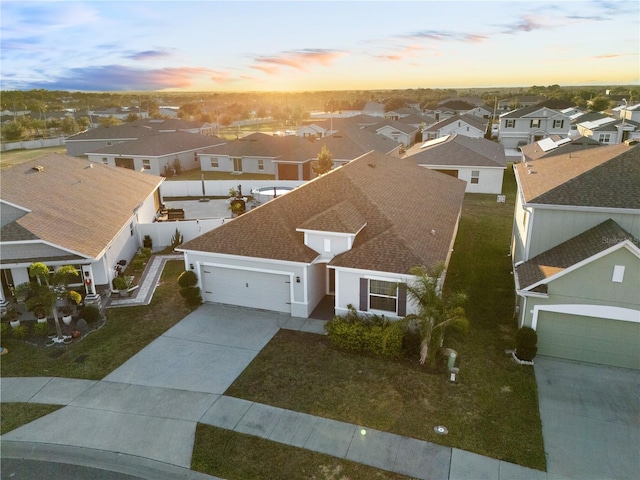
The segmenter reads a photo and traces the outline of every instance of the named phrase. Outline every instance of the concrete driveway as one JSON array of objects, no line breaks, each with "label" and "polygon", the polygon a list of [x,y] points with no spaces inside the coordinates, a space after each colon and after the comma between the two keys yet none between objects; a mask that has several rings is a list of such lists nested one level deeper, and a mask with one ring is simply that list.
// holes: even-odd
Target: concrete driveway
[{"label": "concrete driveway", "polygon": [[640,474],[640,371],[568,361],[542,356],[535,359],[535,369],[545,450],[547,459],[547,470],[550,479],[637,479]]}]

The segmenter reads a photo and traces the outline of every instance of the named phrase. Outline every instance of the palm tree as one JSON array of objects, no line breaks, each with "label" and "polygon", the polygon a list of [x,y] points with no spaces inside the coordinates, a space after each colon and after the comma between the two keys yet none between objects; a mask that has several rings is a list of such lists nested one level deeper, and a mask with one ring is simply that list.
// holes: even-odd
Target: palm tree
[{"label": "palm tree", "polygon": [[418,307],[418,313],[407,315],[405,319],[409,325],[419,330],[421,338],[420,353],[420,364],[430,363],[435,356],[436,349],[442,346],[447,329],[454,329],[464,332],[468,330],[469,325],[463,306],[467,299],[466,294],[461,292],[454,293],[444,298],[441,291],[438,281],[444,271],[444,266],[438,266],[429,273],[424,267],[414,267],[410,272],[418,278],[415,283],[407,284],[406,288],[409,295],[416,303]]},{"label": "palm tree", "polygon": [[17,290],[26,294],[25,304],[28,310],[41,309],[45,311],[52,311],[57,337],[54,341],[56,343],[62,343],[68,338],[63,335],[62,329],[58,318],[57,305],[58,300],[72,301],[78,304],[81,299],[81,295],[77,292],[73,290],[69,290],[68,286],[72,279],[78,275],[76,269],[70,265],[60,266],[51,276],[48,266],[40,262],[35,262],[29,268],[30,276],[37,280],[17,286]]}]

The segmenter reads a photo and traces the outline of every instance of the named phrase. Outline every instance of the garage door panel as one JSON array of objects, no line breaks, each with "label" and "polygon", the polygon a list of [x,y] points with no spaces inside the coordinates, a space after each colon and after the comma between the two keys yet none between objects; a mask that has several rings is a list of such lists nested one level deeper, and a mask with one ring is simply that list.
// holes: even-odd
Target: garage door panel
[{"label": "garage door panel", "polygon": [[640,369],[640,327],[638,323],[583,316],[541,311],[537,324],[538,344],[538,354],[574,360],[629,368]]},{"label": "garage door panel", "polygon": [[202,273],[203,293],[203,299],[207,301],[290,313],[290,278],[288,274],[278,274],[220,267],[203,267]]}]

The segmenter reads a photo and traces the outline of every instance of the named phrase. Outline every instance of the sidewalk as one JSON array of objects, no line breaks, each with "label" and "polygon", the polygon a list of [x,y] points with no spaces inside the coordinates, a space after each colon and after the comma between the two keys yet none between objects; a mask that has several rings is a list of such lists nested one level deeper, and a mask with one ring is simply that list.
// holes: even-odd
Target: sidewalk
[{"label": "sidewalk", "polygon": [[[144,430],[157,437],[164,436],[166,440],[164,451],[142,454],[139,435],[122,435],[109,451],[126,453],[130,464],[150,462],[168,469],[189,468],[193,437],[188,445],[177,445],[175,440],[192,435],[198,422],[341,458],[420,479],[479,480],[548,479],[547,473],[457,449],[356,425],[226,396],[120,384],[112,382],[65,379],[52,377],[31,378],[1,378],[2,402],[21,402],[66,405],[62,409],[2,436],[2,442],[11,448],[2,450],[2,455],[8,458],[38,458],[42,456],[39,445],[46,444],[46,448],[94,449],[107,455],[98,443],[81,446],[76,443],[86,436],[96,437],[96,432],[109,437],[121,415],[131,430]],[[176,460],[175,449],[188,452],[189,462]],[[124,403],[129,405],[128,413],[115,413],[112,409],[123,410]],[[153,427],[154,418],[162,420],[160,426]],[[179,418],[166,418],[177,410]],[[160,478],[151,472],[146,478]],[[120,406],[113,405],[116,398],[121,402]],[[75,457],[64,457],[72,463]],[[160,458],[152,458],[157,452]],[[60,426],[52,429],[53,423]]]}]

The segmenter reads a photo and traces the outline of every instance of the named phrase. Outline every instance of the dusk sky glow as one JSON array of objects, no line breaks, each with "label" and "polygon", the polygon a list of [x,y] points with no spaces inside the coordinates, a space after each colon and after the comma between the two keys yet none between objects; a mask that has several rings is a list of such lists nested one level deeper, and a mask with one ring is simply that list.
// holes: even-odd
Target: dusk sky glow
[{"label": "dusk sky glow", "polygon": [[38,2],[1,0],[0,86],[4,90],[136,91],[288,91],[531,86],[536,85],[611,85],[640,83],[640,3],[636,1],[405,1],[257,1],[44,1]]}]

